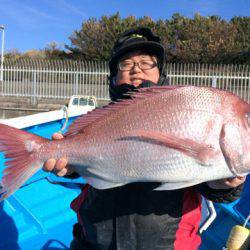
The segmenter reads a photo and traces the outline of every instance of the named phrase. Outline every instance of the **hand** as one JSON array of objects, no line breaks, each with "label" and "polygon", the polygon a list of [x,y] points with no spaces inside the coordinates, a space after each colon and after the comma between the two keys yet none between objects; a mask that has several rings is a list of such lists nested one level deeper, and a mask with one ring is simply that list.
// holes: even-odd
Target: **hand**
[{"label": "hand", "polygon": [[[56,175],[61,176],[67,175],[72,173],[73,171],[69,169],[69,168],[67,165],[67,159],[65,158],[61,158],[57,160],[52,158],[46,161],[43,166],[43,170],[47,172],[51,172],[53,171]],[[62,134],[58,133],[54,133],[52,137],[53,140],[57,140],[62,139],[64,138]]]},{"label": "hand", "polygon": [[245,182],[246,178],[246,176],[242,177],[243,176],[236,176],[238,177],[224,179],[213,181],[207,182],[207,184],[210,188],[217,189],[226,189],[235,188]]}]

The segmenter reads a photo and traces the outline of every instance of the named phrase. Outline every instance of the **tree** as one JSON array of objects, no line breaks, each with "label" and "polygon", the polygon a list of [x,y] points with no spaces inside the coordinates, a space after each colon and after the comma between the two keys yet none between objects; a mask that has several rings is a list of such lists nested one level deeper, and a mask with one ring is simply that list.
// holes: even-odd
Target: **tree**
[{"label": "tree", "polygon": [[108,60],[112,47],[119,33],[120,33],[131,27],[136,21],[135,17],[131,16],[125,19],[121,19],[119,13],[117,13],[109,17],[103,15],[99,21],[95,18],[91,18],[82,24],[82,27],[80,31],[74,31],[72,35],[68,38],[71,40],[71,46],[66,46],[76,57],[86,59],[95,59]]},{"label": "tree", "polygon": [[70,55],[66,53],[66,52],[62,50],[57,42],[53,41],[53,42],[48,43],[44,50],[43,51],[46,59],[61,59],[69,57]]},{"label": "tree", "polygon": [[242,53],[246,55],[249,50],[250,42],[250,35],[249,28],[250,22],[249,18],[245,18],[237,17],[228,22],[222,19],[218,16],[213,16],[203,17],[197,13],[193,18],[187,18],[179,14],[175,14],[168,20],[160,20],[154,21],[149,17],[145,16],[137,20],[133,15],[122,19],[118,12],[110,17],[106,16],[102,16],[100,20],[91,18],[82,24],[82,28],[78,31],[74,31],[70,38],[71,42],[71,46],[67,46],[73,55],[85,59],[95,59],[108,60],[113,45],[119,34],[132,27],[145,26],[151,28],[155,33],[161,37],[164,46],[166,50],[166,58],[168,62],[189,62],[212,63],[230,63],[239,60],[240,54],[242,60]]},{"label": "tree", "polygon": [[60,59],[65,59],[69,58],[74,59],[109,60],[110,54],[114,43],[120,34],[128,29],[143,26],[151,28],[161,39],[166,52],[166,62],[218,63],[250,63],[250,17],[235,17],[227,21],[216,15],[204,17],[197,13],[193,18],[188,18],[176,13],[169,19],[164,20],[160,19],[155,21],[151,18],[147,16],[139,18],[132,16],[121,18],[119,12],[109,16],[102,16],[99,20],[95,18],[90,18],[82,23],[81,29],[77,30],[69,37],[71,44],[65,46],[69,53],[64,50],[55,42],[50,43],[42,50],[32,50],[22,54],[17,51],[13,51],[5,55],[6,57],[23,58],[37,58]]},{"label": "tree", "polygon": [[123,19],[120,16],[119,12],[109,17],[107,16],[102,16],[100,20],[94,19],[96,18],[91,18],[82,24],[81,30],[75,31],[69,38],[71,41],[71,46],[65,46],[76,56],[85,59],[95,59],[108,60],[114,43],[117,39],[118,35],[130,28],[141,26],[145,26],[153,28],[156,26],[155,22],[149,17],[144,17],[137,19],[133,16],[129,16]]},{"label": "tree", "polygon": [[231,57],[234,62],[241,63],[246,63],[250,64],[250,17],[233,17],[230,22],[234,25],[237,30],[237,36],[235,40],[235,44],[237,48],[236,50],[231,53]]},{"label": "tree", "polygon": [[18,49],[13,49],[4,54],[4,58],[7,59],[11,59],[16,60],[20,58],[21,56],[21,51],[20,53]]}]

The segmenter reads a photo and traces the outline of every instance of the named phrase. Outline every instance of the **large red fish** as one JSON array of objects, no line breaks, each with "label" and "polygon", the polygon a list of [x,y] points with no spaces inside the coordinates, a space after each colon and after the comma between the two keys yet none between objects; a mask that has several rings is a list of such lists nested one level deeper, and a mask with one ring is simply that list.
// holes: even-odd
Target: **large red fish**
[{"label": "large red fish", "polygon": [[163,184],[157,190],[168,190],[181,188],[207,181],[247,174],[250,172],[250,128],[247,116],[250,111],[250,105],[232,93],[212,88],[187,86],[169,86],[143,89],[133,95],[132,99],[119,102],[91,112],[84,116],[79,118],[72,124],[63,140],[51,141],[27,132],[4,125],[0,125],[0,149],[9,160],[5,163],[7,167],[2,178],[2,199],[6,198],[18,188],[30,177],[41,168],[47,159],[54,158],[67,157],[69,164],[93,186],[99,189],[111,188],[134,182],[159,182]]}]

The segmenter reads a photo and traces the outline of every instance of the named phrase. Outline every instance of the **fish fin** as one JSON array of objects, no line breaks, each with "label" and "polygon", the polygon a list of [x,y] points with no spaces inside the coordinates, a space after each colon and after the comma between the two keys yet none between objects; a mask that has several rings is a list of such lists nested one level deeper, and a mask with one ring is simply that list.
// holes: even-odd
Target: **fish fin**
[{"label": "fish fin", "polygon": [[188,187],[196,185],[202,182],[203,181],[186,181],[182,182],[175,182],[161,183],[163,184],[154,189],[156,191],[172,190],[185,188]]},{"label": "fish fin", "polygon": [[69,136],[74,135],[79,133],[83,133],[88,134],[88,129],[91,125],[92,130],[96,125],[97,127],[98,122],[102,122],[106,118],[112,120],[117,119],[111,115],[131,105],[142,101],[147,98],[150,98],[158,94],[161,94],[167,91],[171,91],[179,88],[186,87],[184,86],[154,86],[152,87],[139,89],[134,92],[130,93],[131,99],[121,100],[117,102],[113,102],[101,108],[97,108],[78,118],[69,126],[68,131],[63,136]]},{"label": "fish fin", "polygon": [[109,182],[105,180],[93,177],[83,177],[86,179],[87,183],[94,187],[95,188],[99,189],[103,190],[101,189],[106,189],[113,188],[125,185],[124,183],[117,183]]},{"label": "fish fin", "polygon": [[28,179],[36,172],[41,168],[43,163],[37,158],[36,153],[42,143],[46,142],[47,140],[43,138],[27,132],[2,124],[0,124],[0,151],[4,152],[6,158],[8,158],[4,165],[8,166],[3,170],[3,174],[1,182],[0,195],[0,201],[1,201],[8,197],[24,184],[27,179]]},{"label": "fish fin", "polygon": [[220,138],[220,147],[226,162],[229,168],[234,175],[239,175],[238,171],[241,169],[241,166],[244,166],[243,161],[243,145],[241,139],[241,135],[238,127],[233,124],[224,124],[221,131]]},{"label": "fish fin", "polygon": [[66,136],[66,137],[81,133],[87,134],[88,133],[88,129],[89,127],[94,128],[93,124],[97,125],[97,124],[103,120],[111,114],[124,107],[128,105],[133,101],[131,100],[127,100],[129,101],[123,101],[107,105],[101,108],[98,108],[88,112],[88,113],[78,118],[69,126],[68,131],[63,135]]},{"label": "fish fin", "polygon": [[206,165],[210,165],[210,160],[218,154],[218,151],[214,150],[212,146],[207,144],[198,143],[193,140],[186,138],[181,138],[175,135],[172,135],[168,133],[163,133],[155,131],[135,130],[137,131],[132,131],[132,134],[130,133],[128,138],[131,139],[134,137],[140,140],[146,141],[147,142],[165,146],[170,148],[175,149],[197,160],[202,164]]},{"label": "fish fin", "polygon": [[94,187],[98,189],[107,189],[116,187],[121,186],[126,184],[124,183],[116,183],[105,180],[106,179],[102,176],[100,176],[100,172],[96,171],[94,168],[88,167],[85,169],[87,170],[85,174],[83,176],[89,184]]}]

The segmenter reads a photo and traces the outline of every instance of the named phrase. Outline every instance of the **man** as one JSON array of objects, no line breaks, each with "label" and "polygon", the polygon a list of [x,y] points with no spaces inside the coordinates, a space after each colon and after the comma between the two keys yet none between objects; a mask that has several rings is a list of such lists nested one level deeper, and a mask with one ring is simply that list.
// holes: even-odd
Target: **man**
[{"label": "man", "polygon": [[[74,230],[75,239],[71,245],[71,249],[120,249],[124,250],[143,249],[197,249],[200,244],[200,238],[197,234],[201,215],[201,194],[213,201],[220,202],[229,202],[238,198],[245,178],[238,177],[233,179],[216,181],[189,188],[170,191],[153,191],[160,183],[134,183],[116,188],[104,190],[97,190],[87,185],[77,199],[72,202],[72,207],[78,214],[79,223],[75,225]],[[130,97],[126,93],[142,87],[157,85],[166,85],[167,81],[164,72],[165,53],[159,38],[146,28],[131,29],[120,36],[115,44],[109,65],[110,69],[110,96],[113,101]],[[53,171],[62,176],[70,173],[70,166],[66,166],[68,159],[50,159],[43,168],[48,171]],[[56,134],[55,139],[63,137]]]}]

